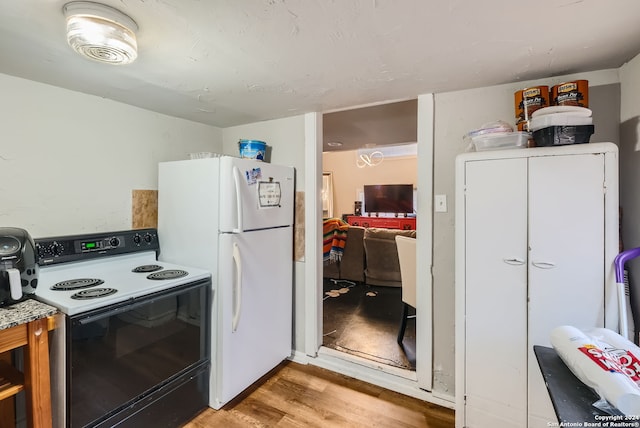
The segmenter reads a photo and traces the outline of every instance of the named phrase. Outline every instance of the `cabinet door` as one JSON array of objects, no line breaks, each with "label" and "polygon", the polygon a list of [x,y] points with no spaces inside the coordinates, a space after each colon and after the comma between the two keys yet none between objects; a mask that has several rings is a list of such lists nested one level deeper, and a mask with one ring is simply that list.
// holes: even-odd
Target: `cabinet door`
[{"label": "cabinet door", "polygon": [[556,420],[533,350],[533,345],[551,346],[549,338],[552,329],[561,325],[571,325],[583,330],[604,325],[605,272],[604,259],[604,154],[583,154],[578,155],[536,157],[529,160],[529,345],[529,409],[531,426],[544,426],[549,421]]},{"label": "cabinet door", "polygon": [[514,159],[486,160],[465,162],[465,357],[465,427],[525,427],[527,418],[527,297],[526,293],[527,265],[527,192],[527,158]]}]

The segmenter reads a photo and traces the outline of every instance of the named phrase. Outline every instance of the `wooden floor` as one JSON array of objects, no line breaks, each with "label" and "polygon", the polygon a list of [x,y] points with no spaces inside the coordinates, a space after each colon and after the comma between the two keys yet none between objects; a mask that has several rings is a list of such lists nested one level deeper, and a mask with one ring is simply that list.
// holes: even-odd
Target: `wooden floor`
[{"label": "wooden floor", "polygon": [[185,428],[220,427],[230,428],[263,427],[317,427],[321,428],[334,427],[391,427],[395,428],[408,427],[445,428],[454,427],[454,411],[410,397],[333,372],[311,365],[303,365],[292,362],[285,362],[273,371],[254,387],[218,411],[207,409],[187,424]]}]

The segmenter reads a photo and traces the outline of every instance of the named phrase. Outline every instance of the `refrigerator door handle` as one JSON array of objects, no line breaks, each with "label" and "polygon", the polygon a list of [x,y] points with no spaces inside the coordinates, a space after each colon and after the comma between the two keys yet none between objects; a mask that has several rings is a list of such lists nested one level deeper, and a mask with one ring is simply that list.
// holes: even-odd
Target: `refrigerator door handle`
[{"label": "refrigerator door handle", "polygon": [[232,256],[236,270],[235,280],[233,290],[233,294],[234,300],[233,300],[232,323],[232,332],[236,332],[240,317],[242,298],[242,263],[238,245],[234,241],[233,246]]},{"label": "refrigerator door handle", "polygon": [[233,166],[233,175],[235,187],[236,197],[236,204],[237,224],[237,228],[233,229],[233,233],[239,233],[243,232],[243,212],[241,186],[240,188],[242,177],[240,171],[237,166]]}]

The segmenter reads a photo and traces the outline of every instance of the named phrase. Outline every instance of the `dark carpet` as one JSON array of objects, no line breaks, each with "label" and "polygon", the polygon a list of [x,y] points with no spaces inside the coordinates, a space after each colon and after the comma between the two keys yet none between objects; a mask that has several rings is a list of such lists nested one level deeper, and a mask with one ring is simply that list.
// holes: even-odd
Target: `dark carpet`
[{"label": "dark carpet", "polygon": [[335,284],[325,278],[324,283],[323,322],[324,346],[384,364],[405,369],[415,370],[415,319],[408,320],[402,347],[396,342],[402,311],[401,289],[397,287],[383,287],[358,284],[354,286],[344,283]]}]

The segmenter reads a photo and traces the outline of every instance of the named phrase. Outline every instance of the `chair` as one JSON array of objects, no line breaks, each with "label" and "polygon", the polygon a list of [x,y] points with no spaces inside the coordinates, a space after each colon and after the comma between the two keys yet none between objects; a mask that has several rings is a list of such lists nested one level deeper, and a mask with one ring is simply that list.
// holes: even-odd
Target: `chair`
[{"label": "chair", "polygon": [[407,324],[409,306],[416,308],[416,242],[416,238],[407,237],[398,234],[395,238],[397,249],[401,276],[403,309],[401,323],[397,339],[397,341],[401,346]]}]

